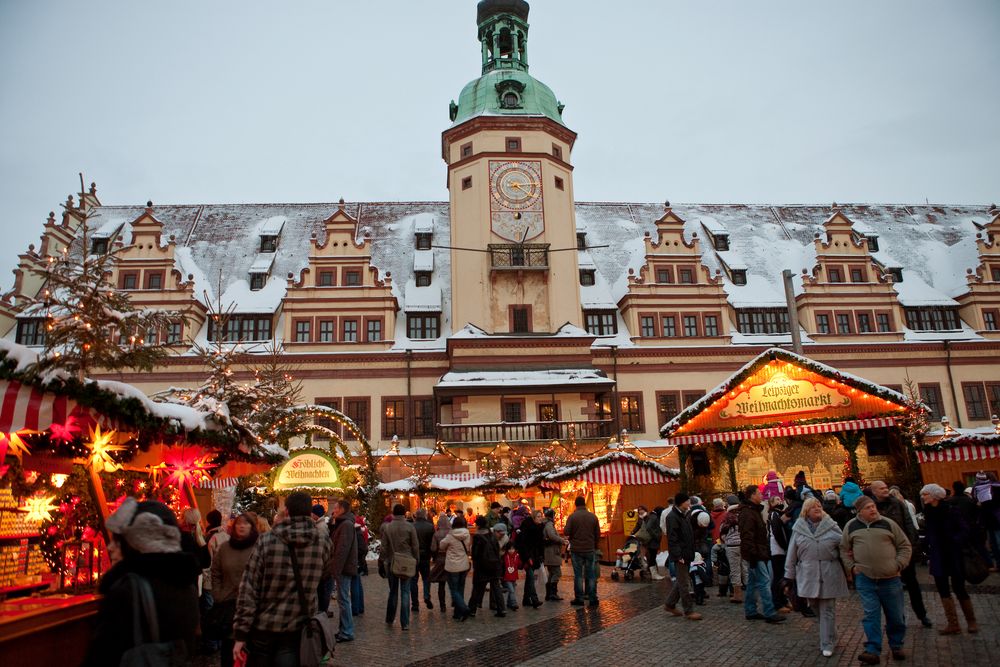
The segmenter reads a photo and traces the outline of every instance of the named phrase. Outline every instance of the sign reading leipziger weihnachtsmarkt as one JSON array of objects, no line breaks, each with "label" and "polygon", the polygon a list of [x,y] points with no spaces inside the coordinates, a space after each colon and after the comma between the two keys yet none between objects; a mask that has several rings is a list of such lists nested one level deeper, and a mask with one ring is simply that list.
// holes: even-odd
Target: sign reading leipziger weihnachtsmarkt
[{"label": "sign reading leipziger weihnachtsmarkt", "polygon": [[312,488],[333,489],[342,487],[339,467],[333,457],[319,450],[309,449],[310,450],[293,451],[288,459],[277,471],[273,485],[274,491],[290,490],[300,488]]},{"label": "sign reading leipziger weihnachtsmarkt", "polygon": [[725,419],[785,415],[809,412],[820,412],[826,409],[843,408],[851,405],[851,398],[839,389],[817,381],[804,379],[794,380],[779,372],[773,375],[766,383],[749,387],[727,402],[729,403],[717,414],[720,419]]}]

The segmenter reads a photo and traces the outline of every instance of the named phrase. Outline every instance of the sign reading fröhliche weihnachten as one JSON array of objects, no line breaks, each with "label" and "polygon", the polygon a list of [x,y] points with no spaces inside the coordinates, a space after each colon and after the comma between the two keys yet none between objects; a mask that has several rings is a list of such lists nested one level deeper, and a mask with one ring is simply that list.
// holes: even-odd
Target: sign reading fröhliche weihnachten
[{"label": "sign reading fr\u00f6hliche weihnachten", "polygon": [[334,459],[323,453],[312,450],[301,452],[292,452],[289,459],[277,471],[273,487],[277,491],[305,487],[328,488],[339,488],[341,484],[339,469]]}]

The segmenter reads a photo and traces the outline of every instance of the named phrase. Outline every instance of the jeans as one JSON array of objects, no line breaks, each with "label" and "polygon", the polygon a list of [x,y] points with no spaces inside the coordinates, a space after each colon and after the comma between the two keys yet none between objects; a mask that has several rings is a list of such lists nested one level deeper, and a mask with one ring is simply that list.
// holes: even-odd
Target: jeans
[{"label": "jeans", "polygon": [[522,596],[522,604],[529,605],[538,599],[535,583],[536,571],[529,566],[524,569],[525,577],[524,590]]},{"label": "jeans", "polygon": [[461,618],[469,614],[469,608],[464,599],[464,588],[468,570],[461,572],[447,572],[448,584],[451,595],[453,612],[453,618]]},{"label": "jeans", "polygon": [[883,609],[886,617],[886,627],[890,648],[895,649],[903,648],[905,634],[905,625],[902,582],[900,577],[878,580],[872,579],[861,573],[855,575],[855,585],[863,606],[864,615],[862,623],[866,638],[865,648],[866,652],[880,655],[882,646],[882,635],[881,618]]},{"label": "jeans", "polygon": [[574,576],[574,600],[583,601],[585,596],[593,603],[597,603],[596,576],[596,552],[580,553],[572,552],[572,561]]},{"label": "jeans", "polygon": [[318,610],[324,612],[328,611],[334,587],[334,578],[330,576],[324,576],[320,581],[317,592],[318,596]]},{"label": "jeans", "polygon": [[365,610],[364,597],[364,592],[360,574],[351,577],[351,598],[352,616],[363,615]]},{"label": "jeans", "polygon": [[401,579],[389,571],[387,574],[389,585],[389,593],[385,619],[387,623],[392,624],[395,618],[397,601],[397,593],[401,599],[400,612],[400,622],[403,627],[408,627],[410,619],[410,582],[406,579]]},{"label": "jeans", "polygon": [[352,580],[357,577],[348,575],[339,575],[337,582],[337,598],[339,609],[339,627],[338,634],[345,637],[354,638],[354,627],[352,609],[352,601],[351,596]]},{"label": "jeans", "polygon": [[689,615],[693,610],[693,602],[690,590],[690,586],[688,564],[680,564],[678,563],[676,567],[676,577],[671,583],[671,588],[666,600],[666,605],[671,608],[675,608],[679,599],[681,603],[684,613]]},{"label": "jeans", "polygon": [[299,654],[301,631],[283,633],[276,633],[257,631],[252,630],[246,646],[247,654],[246,667],[300,667]]},{"label": "jeans", "polygon": [[748,563],[748,578],[744,604],[745,615],[750,616],[758,613],[758,606],[757,597],[760,598],[761,613],[766,617],[772,617],[776,613],[770,591],[771,575],[771,566],[769,561],[758,561],[754,563]]},{"label": "jeans", "polygon": [[410,579],[411,599],[414,610],[418,608],[419,598],[419,580],[423,579],[423,598],[426,604],[431,602],[430,591],[430,560],[418,560],[417,565],[417,574]]},{"label": "jeans", "polygon": [[506,605],[508,609],[517,609],[518,607],[516,594],[516,581],[503,581],[503,587],[506,594]]}]

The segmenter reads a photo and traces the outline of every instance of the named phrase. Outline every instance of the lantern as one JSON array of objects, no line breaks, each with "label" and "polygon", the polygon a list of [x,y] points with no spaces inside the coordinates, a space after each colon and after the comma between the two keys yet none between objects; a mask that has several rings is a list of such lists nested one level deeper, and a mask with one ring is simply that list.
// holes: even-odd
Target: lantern
[{"label": "lantern", "polygon": [[63,543],[61,551],[62,574],[61,583],[61,588],[64,592],[76,594],[91,590],[97,583],[102,572],[101,544],[94,540],[85,539],[74,541],[67,541]]}]

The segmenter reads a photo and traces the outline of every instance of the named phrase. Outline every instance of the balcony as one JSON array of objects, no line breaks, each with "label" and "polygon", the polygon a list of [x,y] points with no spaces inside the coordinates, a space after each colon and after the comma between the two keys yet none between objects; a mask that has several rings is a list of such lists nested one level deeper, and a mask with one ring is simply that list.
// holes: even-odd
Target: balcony
[{"label": "balcony", "polygon": [[447,446],[492,446],[501,441],[505,441],[509,444],[538,444],[555,440],[566,442],[574,439],[578,442],[605,440],[611,437],[614,431],[613,419],[602,420],[521,422],[511,423],[503,422],[495,423],[437,424],[437,440]]},{"label": "balcony", "polygon": [[491,259],[491,269],[495,271],[524,270],[536,270],[543,271],[548,270],[548,254],[549,244],[487,244]]}]

